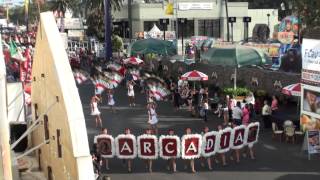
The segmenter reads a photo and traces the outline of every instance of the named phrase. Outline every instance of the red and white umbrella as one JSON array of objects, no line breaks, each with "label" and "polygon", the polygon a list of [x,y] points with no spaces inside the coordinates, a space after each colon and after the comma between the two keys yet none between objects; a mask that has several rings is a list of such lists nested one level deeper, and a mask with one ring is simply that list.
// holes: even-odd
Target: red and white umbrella
[{"label": "red and white umbrella", "polygon": [[181,80],[192,81],[206,81],[208,80],[208,76],[205,74],[199,71],[194,70],[189,72],[188,72],[184,74],[181,76]]},{"label": "red and white umbrella", "polygon": [[135,57],[131,57],[123,60],[124,64],[127,64],[138,65],[143,63],[143,60],[140,59]]},{"label": "red and white umbrella", "polygon": [[290,96],[301,96],[301,83],[297,83],[295,84],[289,85],[285,87],[282,89],[282,93]]}]

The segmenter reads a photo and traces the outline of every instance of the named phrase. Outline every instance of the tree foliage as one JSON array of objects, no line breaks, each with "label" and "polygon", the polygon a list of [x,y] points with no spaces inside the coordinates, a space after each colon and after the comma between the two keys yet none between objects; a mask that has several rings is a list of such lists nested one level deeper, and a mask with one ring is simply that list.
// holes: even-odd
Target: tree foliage
[{"label": "tree foliage", "polygon": [[[87,23],[88,26],[87,33],[89,36],[94,36],[98,38],[99,40],[103,40],[104,38],[104,0],[88,0],[87,5],[88,8]],[[111,0],[111,8],[115,10],[120,10],[120,9],[122,5],[122,1],[120,0]]]}]

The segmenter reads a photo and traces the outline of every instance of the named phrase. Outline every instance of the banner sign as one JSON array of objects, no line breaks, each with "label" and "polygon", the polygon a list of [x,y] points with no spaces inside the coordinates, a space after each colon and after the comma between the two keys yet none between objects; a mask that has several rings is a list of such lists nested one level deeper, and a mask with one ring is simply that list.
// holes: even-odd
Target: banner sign
[{"label": "banner sign", "polygon": [[209,10],[213,9],[213,3],[178,3],[178,9],[182,11],[189,10]]},{"label": "banner sign", "polygon": [[302,49],[302,81],[306,84],[315,85],[319,86],[320,84],[320,40],[310,39],[305,39],[303,40]]},{"label": "banner sign", "polygon": [[108,135],[97,138],[98,149],[106,158],[110,158],[114,156],[114,154],[121,159],[133,159],[137,156],[142,159],[157,159],[159,155],[163,159],[179,158],[181,153],[182,159],[191,159],[200,158],[200,156],[209,157],[217,153],[225,153],[232,149],[240,149],[247,145],[251,147],[258,142],[258,137],[260,125],[257,121],[256,123],[250,123],[247,127],[242,125],[234,128],[233,129],[229,127],[219,131],[211,131],[204,134],[203,136],[199,134],[189,134],[182,136],[181,140],[177,135],[161,135],[159,139],[154,135],[150,135],[144,134],[137,137],[137,141],[135,136],[131,134],[126,135],[122,134],[118,135],[115,139]]},{"label": "banner sign", "polygon": [[309,154],[313,154],[320,153],[320,131],[307,131],[307,135],[308,141],[307,140],[308,146],[308,152]]}]

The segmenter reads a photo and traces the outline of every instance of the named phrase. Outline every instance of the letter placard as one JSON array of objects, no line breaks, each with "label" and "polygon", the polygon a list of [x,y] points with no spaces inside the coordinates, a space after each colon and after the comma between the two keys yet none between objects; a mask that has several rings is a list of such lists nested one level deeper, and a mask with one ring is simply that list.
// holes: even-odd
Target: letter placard
[{"label": "letter placard", "polygon": [[247,126],[246,131],[247,136],[246,138],[246,142],[249,147],[252,147],[254,144],[258,142],[258,137],[259,133],[260,123],[258,122],[254,122],[256,123],[251,123]]},{"label": "letter placard", "polygon": [[128,134],[127,135],[121,134],[122,135],[118,135],[115,140],[116,148],[116,154],[119,159],[133,159],[136,157],[137,153],[136,143],[136,139],[134,135]]},{"label": "letter placard", "polygon": [[158,156],[158,141],[156,136],[154,135],[149,135],[145,134],[137,137],[138,149],[138,157],[142,159],[156,159]]},{"label": "letter placard", "polygon": [[97,144],[97,152],[104,158],[113,158],[115,154],[115,150],[114,139],[111,135],[109,135],[102,134],[95,137],[96,140],[95,141]]},{"label": "letter placard", "polygon": [[202,138],[203,137],[199,134],[190,134],[188,135],[184,135],[182,138],[182,158],[185,159],[192,159],[199,158],[201,154]]},{"label": "letter placard", "polygon": [[220,146],[219,146],[220,148],[218,152],[220,153],[224,153],[230,150],[231,146],[232,146],[230,142],[231,141],[231,137],[232,129],[228,127],[229,128],[222,129],[224,130],[219,131],[220,135]]},{"label": "letter placard", "polygon": [[217,151],[219,147],[220,140],[220,136],[219,132],[213,131],[212,131],[204,134],[202,141],[202,156],[207,157],[209,157],[215,154]]},{"label": "letter placard", "polygon": [[160,153],[160,157],[164,159],[176,158],[180,157],[180,139],[178,136],[172,135],[161,135],[159,141]]},{"label": "letter placard", "polygon": [[238,126],[234,128],[233,127],[232,134],[232,149],[240,149],[246,144],[245,139],[246,126],[242,125],[241,125],[239,126]]}]

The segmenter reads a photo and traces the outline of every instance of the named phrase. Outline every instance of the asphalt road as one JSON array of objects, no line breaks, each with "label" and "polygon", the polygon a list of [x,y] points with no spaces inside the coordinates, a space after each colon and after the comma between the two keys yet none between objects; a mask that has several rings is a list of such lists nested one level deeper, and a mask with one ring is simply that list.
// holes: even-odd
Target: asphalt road
[{"label": "asphalt road", "polygon": [[[114,158],[109,162],[110,170],[105,172],[113,180],[190,180],[194,179],[201,180],[213,179],[240,180],[256,179],[263,180],[320,180],[320,155],[313,155],[309,162],[306,154],[301,151],[302,140],[295,144],[282,143],[271,139],[271,130],[261,130],[259,137],[259,143],[255,145],[256,156],[256,160],[251,160],[247,158],[242,158],[240,163],[237,164],[227,158],[228,165],[224,167],[220,164],[214,164],[213,169],[210,171],[200,166],[200,160],[196,160],[196,168],[197,172],[193,174],[188,171],[183,169],[184,164],[182,160],[177,160],[177,173],[171,173],[165,169],[166,164],[165,160],[159,159],[154,162],[153,169],[153,173],[147,173],[143,160],[139,159],[134,159],[133,173],[128,173],[121,160]],[[129,107],[125,88],[121,86],[116,89],[115,95],[116,107],[116,113],[112,113],[106,103],[106,97],[104,96],[102,105],[100,107],[104,127],[108,128],[110,134],[115,136],[123,132],[127,127],[132,129],[133,134],[140,135],[148,127],[147,120],[146,99],[144,95],[136,91],[136,107]],[[191,127],[194,132],[200,132],[205,125],[212,129],[216,129],[218,125],[222,123],[222,120],[211,114],[208,123],[203,122],[202,119],[192,118],[189,113],[184,108],[176,112],[170,102],[159,102],[157,110],[159,118],[159,134],[166,133],[168,128],[175,129],[176,133],[181,136],[186,127]],[[79,86],[79,91],[82,102],[85,115],[90,148],[93,142],[93,136],[99,133],[99,129],[95,128],[94,118],[90,116],[89,107],[90,98],[93,94],[93,85],[88,83]]]}]

